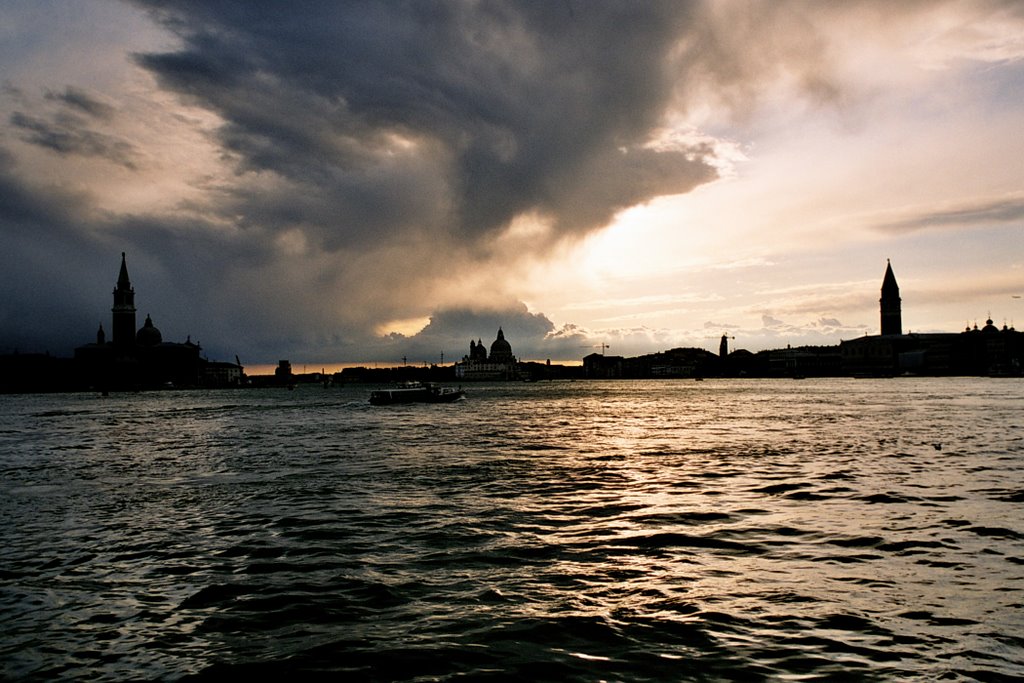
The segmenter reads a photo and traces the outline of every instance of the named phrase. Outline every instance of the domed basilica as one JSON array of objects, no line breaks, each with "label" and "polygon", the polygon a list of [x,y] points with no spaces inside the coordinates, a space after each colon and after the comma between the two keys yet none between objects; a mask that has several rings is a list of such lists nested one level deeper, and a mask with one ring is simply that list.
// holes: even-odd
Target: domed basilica
[{"label": "domed basilica", "polygon": [[489,353],[481,340],[471,341],[469,354],[463,357],[462,361],[455,364],[456,377],[461,380],[505,380],[518,378],[518,363],[512,352],[511,344],[506,340],[502,328],[499,327],[496,339],[491,344]]}]

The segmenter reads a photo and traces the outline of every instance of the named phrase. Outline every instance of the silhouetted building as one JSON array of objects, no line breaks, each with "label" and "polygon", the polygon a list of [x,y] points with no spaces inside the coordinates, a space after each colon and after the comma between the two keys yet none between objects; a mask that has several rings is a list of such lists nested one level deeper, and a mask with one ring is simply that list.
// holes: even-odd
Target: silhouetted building
[{"label": "silhouetted building", "polygon": [[897,283],[890,263],[887,259],[887,267],[883,279],[880,302],[880,335],[902,335],[901,309],[901,300]]},{"label": "silhouetted building", "polygon": [[788,346],[784,349],[778,349],[765,351],[758,354],[767,359],[767,364],[762,366],[765,375],[771,377],[791,377],[795,378],[833,376],[841,375],[842,359],[839,347],[833,346],[810,346],[792,347]]},{"label": "silhouetted building", "polygon": [[513,356],[510,343],[505,339],[503,331],[500,326],[495,340],[491,345],[488,360],[491,363],[516,363],[515,357]]},{"label": "silhouetted building", "polygon": [[709,377],[718,375],[722,367],[722,361],[718,356],[703,349],[693,348],[675,348],[666,351],[634,357],[609,356],[595,352],[583,358],[584,376],[593,379],[612,379],[623,378],[634,379],[684,377]]},{"label": "silhouetted building", "polygon": [[467,358],[469,360],[483,362],[487,362],[487,350],[481,340],[475,342],[471,340],[470,345],[470,352]]},{"label": "silhouetted building", "polygon": [[290,361],[288,360],[280,360],[274,372],[275,383],[282,386],[290,386],[295,384],[295,378]]},{"label": "silhouetted building", "polygon": [[213,364],[201,356],[201,347],[188,338],[183,343],[165,342],[162,334],[148,314],[142,328],[135,329],[136,319],[135,294],[128,273],[125,255],[122,251],[120,271],[113,293],[112,322],[112,340],[108,342],[102,324],[98,328],[95,342],[76,348],[74,355],[78,388],[115,389],[135,389],[169,387],[189,388],[204,386],[238,386],[243,380],[243,370],[240,364],[221,363]]},{"label": "silhouetted building", "polygon": [[890,263],[884,275],[880,302],[881,334],[840,342],[841,365],[843,374],[858,376],[892,376],[900,374],[941,375],[1021,375],[1021,364],[1024,357],[1024,335],[1005,325],[999,330],[989,318],[984,328],[968,327],[963,333],[902,333],[899,291]]},{"label": "silhouetted building", "polygon": [[475,342],[471,340],[469,354],[463,357],[462,361],[455,364],[455,374],[457,379],[470,381],[477,380],[510,380],[519,378],[519,365],[512,351],[511,345],[505,338],[502,328],[499,327],[496,339],[491,345],[489,355],[481,341]]},{"label": "silhouetted building", "polygon": [[631,378],[666,377],[704,377],[717,376],[722,362],[718,356],[704,349],[688,347],[680,347],[652,354],[626,359],[623,364],[623,376]]},{"label": "silhouetted building", "polygon": [[769,360],[761,354],[755,354],[745,349],[737,349],[729,354],[722,362],[722,376],[731,377],[755,377],[765,375]]},{"label": "silhouetted building", "polygon": [[891,265],[888,261],[881,288],[880,309],[880,334],[841,342],[838,346],[806,346],[764,350],[754,354],[744,350],[728,351],[728,335],[722,335],[718,356],[702,349],[678,348],[658,353],[628,358],[593,353],[583,358],[584,373],[586,378],[725,377],[794,377],[927,375],[1020,376],[1024,373],[1024,334],[1004,324],[1000,330],[989,318],[983,328],[969,327],[962,333],[902,333],[900,291]]},{"label": "silhouetted building", "polygon": [[583,358],[583,362],[584,374],[586,378],[595,379],[616,379],[623,377],[623,368],[624,356],[607,356],[601,353],[595,352]]},{"label": "silhouetted building", "polygon": [[203,369],[203,385],[210,387],[225,387],[240,386],[243,382],[245,378],[242,366],[238,362],[234,363],[229,362],[207,361]]},{"label": "silhouetted building", "polygon": [[123,251],[119,275],[113,294],[112,321],[112,340],[115,347],[127,353],[134,346],[136,334],[136,309],[134,303],[134,290],[130,282],[126,262],[126,256]]},{"label": "silhouetted building", "polygon": [[68,358],[57,358],[49,354],[31,353],[15,353],[0,355],[0,393],[20,393],[65,391],[71,389],[71,379],[74,375],[73,360]]}]

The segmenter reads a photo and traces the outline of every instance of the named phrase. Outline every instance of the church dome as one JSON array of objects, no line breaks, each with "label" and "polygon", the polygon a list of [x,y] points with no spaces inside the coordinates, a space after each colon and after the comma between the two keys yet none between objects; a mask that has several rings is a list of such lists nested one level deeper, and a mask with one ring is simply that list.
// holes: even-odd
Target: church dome
[{"label": "church dome", "polygon": [[147,315],[144,325],[138,331],[136,335],[136,343],[141,346],[156,346],[162,342],[162,336],[158,328],[154,326],[149,315]]},{"label": "church dome", "polygon": [[504,338],[503,330],[499,328],[496,340],[491,344],[489,360],[492,362],[513,362],[514,358],[512,354],[511,345]]}]

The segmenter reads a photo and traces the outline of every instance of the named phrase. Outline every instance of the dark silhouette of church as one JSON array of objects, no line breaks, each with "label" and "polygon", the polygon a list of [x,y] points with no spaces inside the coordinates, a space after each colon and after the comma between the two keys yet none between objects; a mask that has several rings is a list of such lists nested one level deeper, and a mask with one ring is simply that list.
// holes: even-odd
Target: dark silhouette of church
[{"label": "dark silhouette of church", "polygon": [[[881,286],[879,334],[841,341],[838,346],[810,346],[750,352],[743,349],[729,350],[727,334],[722,336],[718,356],[700,348],[681,348],[630,358],[593,353],[583,359],[582,376],[591,378],[880,376],[913,375],[1024,376],[1024,334],[1009,326],[996,327],[990,315],[981,329],[975,324],[958,333],[903,333],[901,293],[891,263],[887,263]],[[166,342],[150,316],[137,328],[135,294],[129,276],[124,252],[113,296],[110,340],[101,323],[94,342],[76,348],[73,360],[37,353],[0,355],[0,392],[92,390],[132,390],[173,387],[180,388],[237,386],[248,383],[240,363],[211,362],[203,356],[201,347],[188,338],[183,342]],[[551,375],[550,362],[545,366],[517,361],[501,327],[489,350],[480,339],[470,342],[469,354],[453,365],[454,377],[460,380],[509,380]]]},{"label": "dark silhouette of church", "polygon": [[887,260],[887,265],[881,289],[880,308],[880,335],[902,335],[901,299],[899,293],[899,287],[891,266],[891,262]]},{"label": "dark silhouette of church", "polygon": [[841,363],[844,374],[860,376],[927,375],[960,375],[1021,376],[1024,357],[1024,335],[1005,324],[998,329],[990,316],[980,330],[977,325],[969,326],[961,333],[904,333],[902,327],[900,291],[891,264],[887,263],[881,289],[880,308],[880,334],[841,342],[840,347]]},{"label": "dark silhouette of church", "polygon": [[462,361],[455,364],[455,377],[461,380],[502,380],[515,379],[519,377],[519,364],[512,352],[511,344],[505,339],[503,329],[499,327],[495,341],[491,344],[489,353],[481,340],[470,341],[470,350],[468,355],[463,357]]},{"label": "dark silhouette of church", "polygon": [[74,357],[79,383],[87,387],[101,390],[116,389],[184,388],[239,385],[243,378],[243,368],[238,364],[212,362],[203,357],[201,346],[188,338],[182,343],[166,342],[148,314],[142,327],[136,329],[135,292],[129,277],[125,253],[122,252],[120,270],[113,294],[111,338],[108,342],[102,323],[97,332],[95,342],[76,348]]}]

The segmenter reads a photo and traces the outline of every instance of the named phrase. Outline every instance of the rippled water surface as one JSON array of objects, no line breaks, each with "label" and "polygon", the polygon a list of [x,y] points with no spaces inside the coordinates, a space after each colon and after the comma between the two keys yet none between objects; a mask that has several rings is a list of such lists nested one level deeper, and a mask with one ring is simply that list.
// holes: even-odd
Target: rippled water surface
[{"label": "rippled water surface", "polygon": [[368,406],[368,387],[212,392],[0,397],[0,658],[3,678],[119,680],[286,673],[366,680],[514,679],[519,680],[1019,680],[1024,674],[1024,384],[1020,380],[900,379],[878,380],[581,382],[469,385],[467,400],[453,405]]}]

